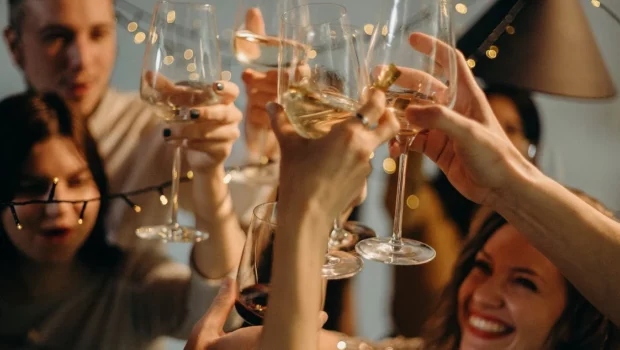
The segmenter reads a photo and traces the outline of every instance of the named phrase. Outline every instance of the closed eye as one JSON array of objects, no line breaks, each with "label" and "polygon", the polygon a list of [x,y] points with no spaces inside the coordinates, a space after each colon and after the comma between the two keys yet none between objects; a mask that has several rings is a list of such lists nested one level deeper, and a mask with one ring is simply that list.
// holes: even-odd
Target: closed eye
[{"label": "closed eye", "polygon": [[515,283],[533,292],[538,292],[538,288],[536,284],[532,281],[529,279],[520,277],[515,279]]},{"label": "closed eye", "polygon": [[484,273],[484,274],[489,275],[493,272],[492,271],[491,267],[488,262],[485,261],[480,259],[476,259],[474,263],[473,269],[477,269]]}]

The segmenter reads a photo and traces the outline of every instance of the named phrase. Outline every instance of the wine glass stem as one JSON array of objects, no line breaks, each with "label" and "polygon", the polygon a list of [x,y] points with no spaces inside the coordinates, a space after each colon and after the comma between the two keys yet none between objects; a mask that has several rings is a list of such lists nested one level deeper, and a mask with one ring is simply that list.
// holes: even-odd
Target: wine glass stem
[{"label": "wine glass stem", "polygon": [[178,198],[180,182],[181,166],[181,146],[175,146],[173,160],[172,172],[171,197],[171,201],[170,224],[175,226],[179,223],[177,221],[178,211]]},{"label": "wine glass stem", "polygon": [[[408,152],[406,151],[401,153],[399,157],[399,166],[396,199],[394,222],[393,227],[392,242],[396,244],[400,244],[402,236],[402,222],[404,205],[405,189],[405,183],[407,166],[408,156]],[[407,145],[410,145],[412,140],[407,140]],[[404,148],[408,151],[409,147]]]}]

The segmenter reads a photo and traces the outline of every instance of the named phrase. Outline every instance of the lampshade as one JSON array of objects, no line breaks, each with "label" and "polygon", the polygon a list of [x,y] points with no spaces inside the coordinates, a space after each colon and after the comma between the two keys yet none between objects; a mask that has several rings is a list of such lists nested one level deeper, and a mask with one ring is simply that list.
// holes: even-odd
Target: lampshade
[{"label": "lampshade", "polygon": [[473,70],[474,74],[489,83],[502,84],[539,92],[562,96],[584,98],[607,98],[615,96],[616,90],[603,60],[583,10],[578,0],[499,0],[458,40],[458,48],[469,58],[468,63]]}]

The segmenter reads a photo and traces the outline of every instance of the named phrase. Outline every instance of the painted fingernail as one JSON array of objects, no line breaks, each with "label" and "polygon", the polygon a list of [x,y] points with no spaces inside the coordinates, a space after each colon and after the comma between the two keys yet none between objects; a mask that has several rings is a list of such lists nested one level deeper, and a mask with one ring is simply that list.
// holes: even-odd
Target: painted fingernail
[{"label": "painted fingernail", "polygon": [[218,82],[218,83],[215,84],[216,89],[219,91],[223,91],[224,89],[224,84]]},{"label": "painted fingernail", "polygon": [[198,110],[194,109],[193,108],[190,112],[190,118],[193,119],[198,119],[200,116],[200,112]]},{"label": "painted fingernail", "polygon": [[172,133],[171,130],[172,129],[166,128],[163,131],[163,136],[167,138],[168,137],[170,137]]}]

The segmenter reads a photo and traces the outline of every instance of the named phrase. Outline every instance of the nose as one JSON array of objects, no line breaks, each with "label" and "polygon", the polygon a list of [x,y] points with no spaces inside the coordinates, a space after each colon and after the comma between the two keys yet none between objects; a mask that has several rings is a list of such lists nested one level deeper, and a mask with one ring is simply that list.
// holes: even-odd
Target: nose
[{"label": "nose", "polygon": [[504,298],[502,284],[497,278],[488,278],[477,285],[473,293],[472,299],[475,304],[480,307],[493,308],[501,308],[504,304]]},{"label": "nose", "polygon": [[[74,205],[70,203],[50,203],[45,205],[45,213],[48,218],[56,218],[61,217],[65,215],[69,215],[73,210]],[[54,195],[54,198],[61,200],[65,200],[69,199],[67,189],[61,181],[56,187]]]},{"label": "nose", "polygon": [[94,49],[92,46],[92,41],[85,35],[79,35],[71,42],[67,51],[68,63],[70,71],[80,71],[87,67],[92,59],[94,53]]}]

